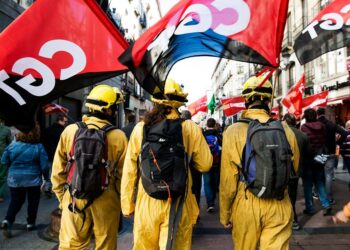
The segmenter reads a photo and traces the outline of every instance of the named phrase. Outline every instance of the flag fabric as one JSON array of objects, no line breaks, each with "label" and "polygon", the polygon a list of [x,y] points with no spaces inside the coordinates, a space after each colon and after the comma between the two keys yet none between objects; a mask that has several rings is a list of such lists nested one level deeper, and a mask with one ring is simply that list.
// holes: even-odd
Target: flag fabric
[{"label": "flag fabric", "polygon": [[213,94],[210,101],[208,104],[208,110],[210,110],[210,111],[211,116],[214,112],[216,106],[215,101],[215,97]]},{"label": "flag fabric", "polygon": [[299,61],[302,65],[309,62],[325,53],[350,45],[350,28],[349,24],[350,12],[350,5],[349,0],[336,0],[338,1],[333,1],[316,16],[311,22],[301,33],[295,41],[294,50]]},{"label": "flag fabric", "polygon": [[237,97],[226,98],[221,101],[221,102],[225,116],[227,117],[232,116],[245,109],[246,109],[245,104],[244,98],[241,96],[235,96]]},{"label": "flag fabric", "polygon": [[274,106],[276,107],[272,107],[271,113],[271,117],[274,119],[279,119],[280,117],[279,110],[279,106]]},{"label": "flag fabric", "polygon": [[13,125],[23,131],[28,131],[34,126],[35,114],[39,106],[44,105],[62,95],[128,71],[126,67],[119,62],[118,58],[129,45],[107,17],[95,0],[61,0],[57,1],[39,0],[35,2],[0,34],[0,116],[5,118],[6,124]]},{"label": "flag fabric", "polygon": [[57,113],[63,113],[67,114],[69,111],[68,109],[62,106],[55,103],[51,103],[49,104],[48,104],[42,107],[43,110],[45,114],[49,115]]},{"label": "flag fabric", "polygon": [[309,96],[303,99],[302,104],[303,109],[319,107],[326,107],[327,105],[327,99],[329,91],[328,90],[311,96]]},{"label": "flag fabric", "polygon": [[199,112],[203,112],[207,113],[208,111],[207,100],[207,96],[203,96],[203,97],[196,101],[188,105],[188,109],[191,113],[193,117],[195,115]]},{"label": "flag fabric", "polygon": [[299,81],[291,88],[286,96],[282,99],[281,104],[285,106],[288,110],[288,112],[296,116],[296,117],[300,117],[302,113],[302,100],[305,87],[305,75],[303,74]]},{"label": "flag fabric", "polygon": [[167,75],[175,63],[185,58],[197,56],[211,56],[224,58],[276,67],[279,65],[279,58],[288,6],[288,0],[263,1],[259,0],[237,0],[233,1],[215,0],[182,0],[173,7],[162,19],[149,29],[120,57],[121,62],[128,66],[135,76],[142,87],[155,96],[161,95]]}]

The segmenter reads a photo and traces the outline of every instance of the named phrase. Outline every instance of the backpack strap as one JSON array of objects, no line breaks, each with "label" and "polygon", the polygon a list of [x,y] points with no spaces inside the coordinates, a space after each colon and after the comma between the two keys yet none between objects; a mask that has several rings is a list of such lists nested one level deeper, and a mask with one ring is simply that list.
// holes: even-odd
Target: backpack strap
[{"label": "backpack strap", "polygon": [[107,133],[112,130],[117,129],[117,127],[111,124],[107,124],[100,129],[102,130],[106,133]]},{"label": "backpack strap", "polygon": [[87,128],[87,124],[81,121],[77,122],[76,121],[76,125],[79,127],[77,128]]},{"label": "backpack strap", "polygon": [[182,214],[183,206],[184,208],[185,195],[181,195],[179,203],[176,210],[176,207],[177,199],[173,199],[171,204],[169,217],[168,230],[168,237],[167,241],[166,250],[170,250],[173,249],[176,238],[176,236],[178,229],[179,224]]},{"label": "backpack strap", "polygon": [[247,118],[242,118],[237,121],[237,122],[249,124],[252,120],[253,122],[253,119]]}]

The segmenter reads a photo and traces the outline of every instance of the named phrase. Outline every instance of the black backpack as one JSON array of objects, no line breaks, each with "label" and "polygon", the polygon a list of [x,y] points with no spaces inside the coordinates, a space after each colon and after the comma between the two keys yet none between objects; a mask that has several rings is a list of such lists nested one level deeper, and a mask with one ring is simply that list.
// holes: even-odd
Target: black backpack
[{"label": "black backpack", "polygon": [[246,144],[243,150],[241,176],[241,180],[247,184],[247,189],[256,196],[260,198],[274,198],[280,200],[284,198],[284,193],[288,185],[289,180],[293,173],[292,152],[281,122],[273,119],[268,120],[266,123],[261,123],[257,120],[243,119],[238,122],[244,122],[249,124],[247,134]]},{"label": "black backpack", "polygon": [[145,126],[144,129],[140,161],[141,165],[141,178],[143,186],[147,194],[155,199],[166,200],[174,199],[184,194],[186,190],[188,171],[187,157],[183,143],[182,130],[181,124],[183,120],[179,119],[174,120],[166,119],[152,126]]},{"label": "black backpack", "polygon": [[[94,124],[86,124],[82,122],[76,123],[79,127],[75,134],[74,140],[69,154],[69,158],[66,170],[68,174],[67,183],[72,199],[72,203],[69,205],[69,209],[73,212],[83,212],[88,206],[92,204],[93,200],[100,196],[107,187],[109,180],[109,176],[108,171],[109,163],[107,159],[108,153],[108,148],[106,134],[116,128],[112,125],[106,125],[101,128]],[[74,200],[75,198],[88,200],[88,201],[84,208],[76,208]],[[93,125],[97,128],[88,128],[87,125]]]}]

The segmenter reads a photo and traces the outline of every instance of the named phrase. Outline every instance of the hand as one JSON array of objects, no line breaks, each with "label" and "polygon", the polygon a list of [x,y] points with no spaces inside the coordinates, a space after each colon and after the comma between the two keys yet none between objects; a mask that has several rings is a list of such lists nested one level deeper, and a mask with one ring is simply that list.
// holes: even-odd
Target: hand
[{"label": "hand", "polygon": [[232,223],[230,222],[224,225],[225,230],[226,229],[232,229]]},{"label": "hand", "polygon": [[126,215],[122,215],[126,218],[132,218],[134,214],[134,212],[130,213],[132,214]]},{"label": "hand", "polygon": [[344,215],[343,211],[338,211],[336,215],[332,217],[332,219],[334,223],[334,224],[341,223],[347,223],[349,220],[349,218]]}]

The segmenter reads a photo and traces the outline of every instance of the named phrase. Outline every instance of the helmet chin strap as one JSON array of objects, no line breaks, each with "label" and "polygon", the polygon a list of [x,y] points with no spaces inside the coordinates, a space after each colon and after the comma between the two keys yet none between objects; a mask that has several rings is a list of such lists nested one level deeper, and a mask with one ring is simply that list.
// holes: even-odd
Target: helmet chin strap
[{"label": "helmet chin strap", "polygon": [[247,109],[262,109],[268,112],[269,114],[270,112],[270,108],[268,104],[266,102],[262,101],[253,101],[255,102],[248,104],[250,103],[247,103],[245,104]]},{"label": "helmet chin strap", "polygon": [[115,120],[116,116],[114,111],[113,114],[114,115],[108,115],[102,112],[94,111],[96,112],[91,112],[87,115],[90,116],[91,116],[102,119],[102,120],[106,120],[110,122],[111,124],[115,124]]}]

